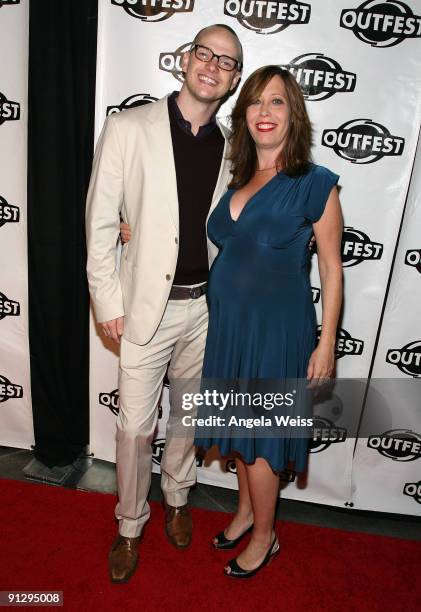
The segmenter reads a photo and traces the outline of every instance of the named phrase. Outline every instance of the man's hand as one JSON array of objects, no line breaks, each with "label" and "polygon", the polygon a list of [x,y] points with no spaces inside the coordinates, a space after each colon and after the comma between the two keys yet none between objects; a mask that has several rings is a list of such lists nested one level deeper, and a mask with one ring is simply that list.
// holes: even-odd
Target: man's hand
[{"label": "man's hand", "polygon": [[120,344],[120,337],[122,336],[124,329],[124,317],[119,317],[110,321],[102,322],[101,325],[102,329],[105,335],[113,339],[116,343]]},{"label": "man's hand", "polygon": [[313,247],[313,246],[316,242],[316,239],[313,233],[312,235],[308,245],[308,249],[311,251]]}]

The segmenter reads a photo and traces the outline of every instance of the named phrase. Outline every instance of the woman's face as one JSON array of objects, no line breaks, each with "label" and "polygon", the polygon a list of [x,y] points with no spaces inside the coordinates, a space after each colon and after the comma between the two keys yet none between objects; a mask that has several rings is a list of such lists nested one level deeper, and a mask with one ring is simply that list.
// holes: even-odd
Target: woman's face
[{"label": "woman's face", "polygon": [[276,75],[269,82],[264,89],[259,97],[248,106],[246,113],[246,120],[248,129],[258,149],[272,150],[275,154],[279,154],[285,143],[286,136],[288,131],[290,114],[287,96],[285,86],[282,78]]}]

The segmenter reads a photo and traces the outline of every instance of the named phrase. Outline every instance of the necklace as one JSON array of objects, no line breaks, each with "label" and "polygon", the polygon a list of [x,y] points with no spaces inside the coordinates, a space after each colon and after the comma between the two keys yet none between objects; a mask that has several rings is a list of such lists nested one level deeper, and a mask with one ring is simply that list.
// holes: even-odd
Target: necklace
[{"label": "necklace", "polygon": [[270,168],[256,169],[257,173],[258,172],[270,170],[277,168],[276,164],[275,166],[269,167]]}]

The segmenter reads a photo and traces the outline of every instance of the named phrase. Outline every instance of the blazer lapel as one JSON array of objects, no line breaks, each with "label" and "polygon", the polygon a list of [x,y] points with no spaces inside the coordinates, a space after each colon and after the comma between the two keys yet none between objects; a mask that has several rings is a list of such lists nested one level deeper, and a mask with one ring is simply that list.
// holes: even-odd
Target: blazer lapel
[{"label": "blazer lapel", "polygon": [[148,144],[148,152],[162,170],[162,182],[159,187],[160,197],[164,197],[177,233],[179,232],[179,208],[175,165],[168,110],[167,95],[165,97],[150,105],[150,112],[147,118],[151,125],[151,130],[153,130],[153,136]]}]

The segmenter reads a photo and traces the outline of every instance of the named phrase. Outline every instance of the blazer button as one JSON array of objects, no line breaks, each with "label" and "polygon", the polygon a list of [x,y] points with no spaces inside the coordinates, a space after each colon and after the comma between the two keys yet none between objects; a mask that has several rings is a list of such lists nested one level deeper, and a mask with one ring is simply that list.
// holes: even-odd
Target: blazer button
[{"label": "blazer button", "polygon": [[166,280],[169,280],[167,281],[171,280],[171,275],[170,274],[166,274]]}]

